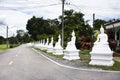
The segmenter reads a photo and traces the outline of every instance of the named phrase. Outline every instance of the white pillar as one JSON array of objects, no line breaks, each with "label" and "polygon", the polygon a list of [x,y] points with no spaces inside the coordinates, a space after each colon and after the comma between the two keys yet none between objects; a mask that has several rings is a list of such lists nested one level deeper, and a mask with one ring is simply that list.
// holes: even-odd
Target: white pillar
[{"label": "white pillar", "polygon": [[115,40],[117,40],[117,30],[115,28]]}]

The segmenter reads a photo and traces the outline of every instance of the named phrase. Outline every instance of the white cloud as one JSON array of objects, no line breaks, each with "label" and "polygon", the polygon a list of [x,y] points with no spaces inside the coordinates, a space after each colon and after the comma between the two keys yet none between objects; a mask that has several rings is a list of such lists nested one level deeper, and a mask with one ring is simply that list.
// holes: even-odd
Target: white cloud
[{"label": "white cloud", "polygon": [[4,26],[0,26],[0,29],[4,30],[0,32],[0,35],[5,36],[6,35],[5,31],[6,33],[6,26],[10,27],[9,28],[9,34],[10,32],[9,36],[11,36],[17,32],[15,31],[21,29],[26,30],[26,26],[28,19],[29,19],[33,16],[27,15],[25,14],[17,11],[5,10],[0,10],[0,15],[4,15],[4,21],[3,19],[2,21],[3,18],[1,18],[1,19],[0,21],[4,23]]},{"label": "white cloud", "polygon": [[[0,3],[0,16],[4,14],[6,17],[6,21],[7,25],[12,26],[14,27],[11,29],[10,35],[16,31],[14,30],[21,29],[25,29],[25,25],[27,20],[32,16],[34,15],[38,17],[51,18],[56,18],[60,15],[62,14],[61,9],[61,0],[1,0]],[[81,12],[86,15],[84,16],[86,20],[90,20],[90,23],[92,23],[92,14],[95,13],[96,15],[96,20],[97,18],[101,19],[105,19],[120,18],[120,1],[118,0],[64,0],[68,3],[70,3],[70,5],[65,5],[65,9],[73,9],[77,11],[81,11]]]}]

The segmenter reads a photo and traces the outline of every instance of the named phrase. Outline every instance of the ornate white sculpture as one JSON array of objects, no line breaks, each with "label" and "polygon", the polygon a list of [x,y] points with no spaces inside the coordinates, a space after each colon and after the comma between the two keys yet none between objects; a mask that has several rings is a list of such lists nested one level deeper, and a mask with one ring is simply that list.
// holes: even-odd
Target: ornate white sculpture
[{"label": "ornate white sculpture", "polygon": [[53,52],[53,36],[51,39],[51,43],[49,44],[47,52]]},{"label": "ornate white sculpture", "polygon": [[97,38],[96,42],[95,42],[91,52],[90,51],[91,56],[91,60],[89,64],[94,65],[108,66],[112,66],[114,63],[112,59],[113,59],[113,55],[112,57],[113,51],[112,52],[108,44],[108,38],[107,34],[104,33],[104,29],[102,26],[100,29],[100,33]]},{"label": "ornate white sculpture", "polygon": [[107,34],[104,33],[104,28],[102,26],[100,29],[100,33],[97,38],[96,42],[93,44],[108,44],[108,38]]},{"label": "ornate white sculpture", "polygon": [[63,53],[63,49],[61,45],[61,38],[59,34],[58,38],[58,42],[56,42],[54,49],[54,50],[53,54],[58,55],[62,55]]},{"label": "ornate white sculpture", "polygon": [[70,42],[67,43],[67,46],[65,50],[64,51],[64,57],[62,58],[69,60],[73,60],[80,59],[79,54],[79,50],[76,49],[75,42],[76,41],[75,32],[73,30],[72,35],[72,37]]}]

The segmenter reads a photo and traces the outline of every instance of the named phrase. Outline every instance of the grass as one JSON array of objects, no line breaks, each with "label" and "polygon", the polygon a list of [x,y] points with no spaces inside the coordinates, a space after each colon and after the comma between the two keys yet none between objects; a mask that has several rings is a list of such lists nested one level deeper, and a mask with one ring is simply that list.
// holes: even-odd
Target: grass
[{"label": "grass", "polygon": [[7,44],[1,44],[0,46],[0,50],[5,50],[9,49],[10,45],[8,45],[8,49],[6,45]]},{"label": "grass", "polygon": [[19,46],[19,44],[9,44],[7,49],[7,45],[5,44],[1,44],[0,46],[0,50],[6,50],[12,48]]},{"label": "grass", "polygon": [[88,60],[89,62],[90,58],[90,50],[81,50],[79,53],[80,59],[83,60]]},{"label": "grass", "polygon": [[[90,50],[81,50],[79,54],[81,62],[80,64],[84,66],[92,67],[96,68],[100,68],[104,70],[109,70],[116,71],[120,71],[120,62],[115,60],[113,61],[115,62],[113,66],[107,67],[109,66],[99,66],[93,65],[89,65],[90,59]],[[63,59],[63,55],[55,55],[51,53],[47,53],[46,51],[47,50],[41,50],[39,48],[35,48],[36,50],[40,50],[40,51],[44,52],[44,55],[46,53],[48,54],[46,55],[53,56],[54,57]],[[74,62],[72,59],[71,62]]]},{"label": "grass", "polygon": [[53,53],[49,53],[45,50],[41,50],[38,48],[33,48],[35,49],[43,52],[50,56],[56,57],[57,58],[61,58],[62,59],[64,55],[54,55]]}]

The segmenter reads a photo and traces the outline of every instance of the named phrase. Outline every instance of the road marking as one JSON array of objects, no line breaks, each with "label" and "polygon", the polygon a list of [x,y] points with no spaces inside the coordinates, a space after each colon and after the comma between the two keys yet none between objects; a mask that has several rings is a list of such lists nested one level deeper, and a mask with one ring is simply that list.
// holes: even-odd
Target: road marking
[{"label": "road marking", "polygon": [[13,63],[13,61],[11,61],[10,60],[9,65],[12,65]]}]

